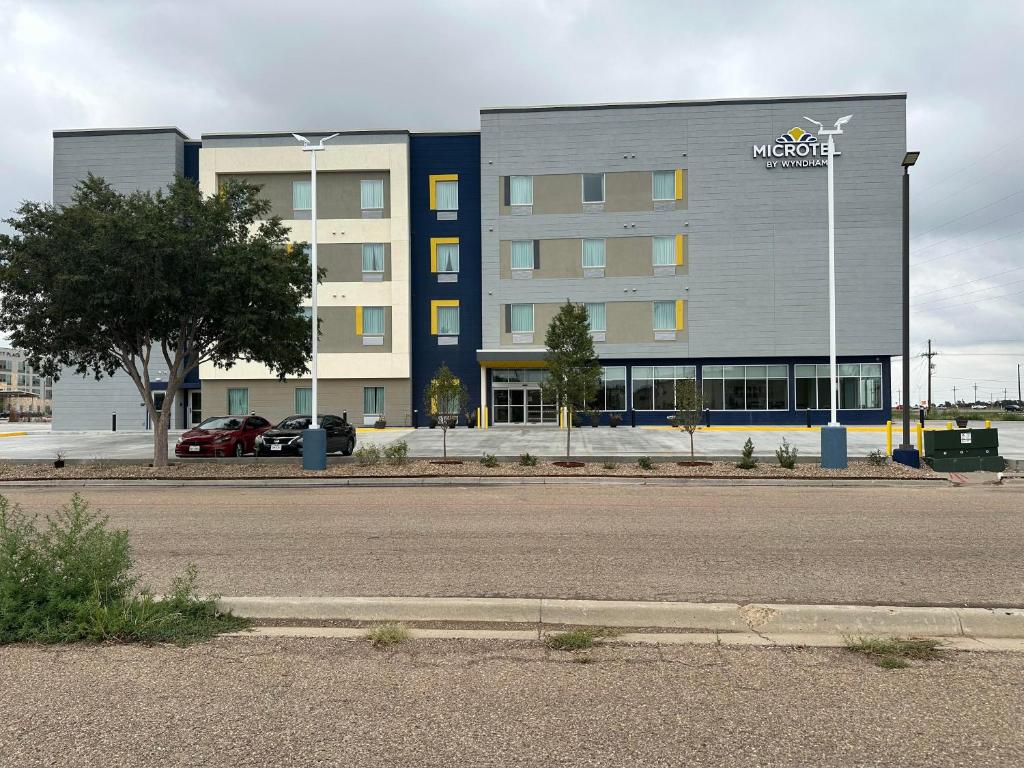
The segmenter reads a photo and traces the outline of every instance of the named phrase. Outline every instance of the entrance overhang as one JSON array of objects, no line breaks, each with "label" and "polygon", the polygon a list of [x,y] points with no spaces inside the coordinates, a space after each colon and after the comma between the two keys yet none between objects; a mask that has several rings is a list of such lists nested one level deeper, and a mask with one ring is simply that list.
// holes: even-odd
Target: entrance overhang
[{"label": "entrance overhang", "polygon": [[482,368],[546,367],[546,358],[547,350],[543,348],[528,348],[524,349],[477,349],[477,361]]}]

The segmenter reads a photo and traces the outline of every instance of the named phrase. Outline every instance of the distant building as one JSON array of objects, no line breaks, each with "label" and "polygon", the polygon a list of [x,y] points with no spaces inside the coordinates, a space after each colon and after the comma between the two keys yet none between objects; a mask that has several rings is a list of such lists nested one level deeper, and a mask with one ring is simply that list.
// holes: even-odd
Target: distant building
[{"label": "distant building", "polygon": [[24,350],[2,347],[0,351],[0,410],[24,415],[35,414],[50,416],[52,409],[53,387],[53,378],[38,375],[27,362],[27,354]]}]

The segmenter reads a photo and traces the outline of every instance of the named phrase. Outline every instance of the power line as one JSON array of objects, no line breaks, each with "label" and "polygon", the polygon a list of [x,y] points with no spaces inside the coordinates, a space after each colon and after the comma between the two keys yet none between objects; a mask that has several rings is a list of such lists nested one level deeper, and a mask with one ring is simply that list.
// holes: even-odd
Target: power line
[{"label": "power line", "polygon": [[928,259],[912,263],[911,266],[918,266],[929,263],[961,253],[977,249],[985,245],[1019,235],[1024,232],[1024,228],[1023,229],[989,240],[976,245],[967,247],[962,249],[944,254]]},{"label": "power line", "polygon": [[962,306],[973,305],[982,302],[996,299],[1007,298],[1019,295],[1024,294],[1024,290],[1008,294],[986,297],[966,302],[930,308],[933,310],[944,310]]},{"label": "power line", "polygon": [[997,200],[970,211],[922,233],[915,235],[912,239],[916,240],[921,237],[932,232],[947,226],[980,211],[991,207],[1003,201],[1024,193],[1024,189],[1020,189]]},{"label": "power line", "polygon": [[1024,269],[1024,266],[1020,266],[1011,268],[1002,272],[984,276],[961,283],[956,286],[947,286],[915,294],[910,298],[914,298],[942,291],[953,290],[959,286],[968,285],[983,280],[998,277],[1016,271]]},{"label": "power line", "polygon": [[949,179],[978,164],[989,157],[997,153],[1006,147],[1017,143],[1020,139],[1016,138],[998,146],[994,149],[981,157],[963,166],[937,181],[919,191],[915,194],[921,195],[939,186]]},{"label": "power line", "polygon": [[957,296],[943,297],[938,298],[916,304],[917,307],[929,306],[936,303],[940,303],[961,298],[975,293],[1003,289],[1009,286],[1015,285],[1024,282],[1024,278],[999,285],[984,287],[963,293]]},{"label": "power line", "polygon": [[1003,220],[1024,213],[1024,209],[1021,209],[981,224],[971,229],[950,236],[922,248],[915,249],[916,254],[920,254],[923,251],[929,250],[942,244],[947,242],[964,236],[979,229],[986,227]]}]

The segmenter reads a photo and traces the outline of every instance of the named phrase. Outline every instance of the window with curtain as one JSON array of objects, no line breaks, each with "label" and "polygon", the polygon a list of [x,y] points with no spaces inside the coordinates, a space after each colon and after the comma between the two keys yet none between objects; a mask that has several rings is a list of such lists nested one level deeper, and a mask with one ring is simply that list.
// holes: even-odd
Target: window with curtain
[{"label": "window with curtain", "polygon": [[364,387],[363,408],[364,415],[370,415],[383,416],[385,413],[385,387]]},{"label": "window with curtain", "polygon": [[511,333],[533,333],[534,327],[533,304],[511,304]]},{"label": "window with curtain", "polygon": [[675,410],[675,386],[679,379],[696,379],[696,367],[691,365],[679,366],[632,366],[632,384],[633,406],[634,410]]},{"label": "window with curtain", "polygon": [[606,332],[606,307],[605,303],[586,303],[585,306],[588,317],[591,332]]},{"label": "window with curtain", "polygon": [[665,237],[652,237],[652,262],[653,266],[671,266],[675,265],[675,238],[671,236]]},{"label": "window with curtain", "polygon": [[312,389],[309,387],[299,387],[295,389],[295,413],[298,415],[308,414],[312,415]]},{"label": "window with curtain", "polygon": [[443,211],[454,211],[458,210],[458,180],[435,182],[436,209]]},{"label": "window with curtain", "polygon": [[361,207],[364,210],[382,210],[384,206],[384,182],[380,179],[364,179],[360,181]]},{"label": "window with curtain", "polygon": [[[882,407],[881,398],[882,376],[881,363],[848,364],[838,364],[839,390],[839,408],[844,409],[877,409]],[[794,373],[797,409],[818,409],[822,410],[831,408],[831,373],[829,364],[799,364],[794,367]]]},{"label": "window with curtain", "polygon": [[437,321],[438,335],[446,335],[457,336],[459,333],[459,307],[451,307],[439,306],[437,309]]},{"label": "window with curtain", "polygon": [[363,335],[384,335],[385,331],[385,307],[363,307]]},{"label": "window with curtain", "polygon": [[675,305],[675,301],[655,301],[653,304],[653,330],[658,331],[669,331],[676,330]]},{"label": "window with curtain", "polygon": [[583,257],[582,264],[584,268],[605,268],[605,239],[583,239],[582,251]]},{"label": "window with curtain", "polygon": [[582,181],[583,192],[582,199],[583,203],[600,203],[605,201],[605,174],[599,173],[597,174],[582,174]]},{"label": "window with curtain", "polygon": [[657,201],[675,200],[675,172],[671,170],[668,171],[654,171],[652,174],[652,200]]},{"label": "window with curtain", "polygon": [[524,241],[511,241],[511,269],[534,269],[534,243],[531,239]]},{"label": "window with curtain", "polygon": [[533,205],[533,176],[510,176],[510,205]]},{"label": "window with curtain", "polygon": [[448,273],[455,273],[459,272],[459,244],[437,244],[437,268],[439,272]]},{"label": "window with curtain", "polygon": [[383,243],[364,243],[362,246],[362,272],[384,272],[384,263],[385,247]]},{"label": "window with curtain", "polygon": [[227,390],[228,406],[228,411],[229,415],[245,415],[249,413],[248,388],[230,388]]},{"label": "window with curtain", "polygon": [[311,210],[312,206],[311,181],[293,181],[292,185],[293,199],[293,210]]}]

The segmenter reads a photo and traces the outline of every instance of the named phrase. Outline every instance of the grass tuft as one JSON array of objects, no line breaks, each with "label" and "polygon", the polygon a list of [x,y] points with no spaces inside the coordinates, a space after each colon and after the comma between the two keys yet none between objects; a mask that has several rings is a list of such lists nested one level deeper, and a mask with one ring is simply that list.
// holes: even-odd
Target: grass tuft
[{"label": "grass tuft", "polygon": [[370,631],[367,637],[373,647],[378,648],[388,648],[403,643],[410,639],[410,634],[408,629],[404,625],[396,623],[388,623],[376,627]]},{"label": "grass tuft", "polygon": [[607,637],[612,637],[620,633],[615,629],[599,627],[583,627],[559,633],[550,634],[545,637],[545,645],[553,650],[576,651],[592,648],[599,639]]},{"label": "grass tuft", "polygon": [[901,669],[909,666],[908,660],[927,661],[939,658],[940,641],[932,639],[910,638],[883,638],[860,637],[847,639],[846,644],[847,650],[867,656],[873,660],[878,666],[889,669]]}]

